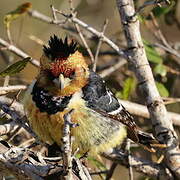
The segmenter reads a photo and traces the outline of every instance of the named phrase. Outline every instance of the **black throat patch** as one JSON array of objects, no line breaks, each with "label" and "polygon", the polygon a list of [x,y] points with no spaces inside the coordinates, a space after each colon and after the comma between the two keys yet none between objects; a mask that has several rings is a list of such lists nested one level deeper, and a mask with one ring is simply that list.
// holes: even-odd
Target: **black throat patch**
[{"label": "black throat patch", "polygon": [[39,108],[40,112],[46,112],[50,115],[54,114],[58,112],[62,112],[67,106],[72,96],[68,96],[60,97],[49,95],[48,91],[43,88],[38,86],[37,83],[35,83],[31,94],[32,94],[32,98],[38,108]]}]

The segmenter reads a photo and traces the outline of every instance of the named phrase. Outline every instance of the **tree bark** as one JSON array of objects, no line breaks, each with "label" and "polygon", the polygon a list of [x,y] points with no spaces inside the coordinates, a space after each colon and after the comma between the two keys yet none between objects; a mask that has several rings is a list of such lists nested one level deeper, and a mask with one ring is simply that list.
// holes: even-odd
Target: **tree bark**
[{"label": "tree bark", "polygon": [[176,176],[180,179],[180,152],[178,146],[178,140],[172,124],[172,121],[168,115],[165,107],[157,89],[155,83],[152,72],[147,59],[140,32],[140,24],[138,19],[135,13],[134,4],[132,0],[117,0],[117,5],[120,15],[122,24],[124,29],[124,33],[127,41],[128,51],[128,60],[129,64],[133,66],[135,74],[138,80],[138,84],[145,98],[150,116],[154,132],[158,140],[163,143],[167,144],[167,148],[164,151],[167,166],[174,172]]}]

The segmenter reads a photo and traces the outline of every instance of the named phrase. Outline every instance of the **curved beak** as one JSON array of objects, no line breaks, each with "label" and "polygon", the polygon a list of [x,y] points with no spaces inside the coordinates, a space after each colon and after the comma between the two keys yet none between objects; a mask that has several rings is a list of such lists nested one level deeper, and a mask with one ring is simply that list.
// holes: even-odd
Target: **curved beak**
[{"label": "curved beak", "polygon": [[65,79],[63,74],[60,74],[59,77],[55,78],[53,81],[56,87],[61,88],[59,89],[63,89],[65,86]]},{"label": "curved beak", "polygon": [[63,89],[65,86],[65,79],[63,74],[60,74],[58,80],[60,89]]}]

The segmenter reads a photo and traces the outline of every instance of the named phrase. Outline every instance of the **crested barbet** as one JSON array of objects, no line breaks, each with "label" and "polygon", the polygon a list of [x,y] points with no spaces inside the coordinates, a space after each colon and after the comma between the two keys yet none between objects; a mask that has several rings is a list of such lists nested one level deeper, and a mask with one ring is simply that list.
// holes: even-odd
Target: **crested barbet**
[{"label": "crested barbet", "polygon": [[122,142],[126,136],[136,143],[140,144],[151,152],[155,151],[154,147],[159,145],[158,143],[152,135],[144,132],[136,125],[131,115],[123,106],[120,102],[106,86],[105,82],[97,73],[92,71],[88,66],[84,57],[77,49],[77,44],[73,41],[69,42],[67,38],[63,40],[54,35],[54,36],[50,38],[48,46],[43,46],[43,54],[40,60],[40,66],[39,73],[36,78],[27,90],[24,100],[25,111],[30,125],[39,138],[44,142],[50,144],[56,143],[61,148],[64,123],[64,115],[73,109],[71,116],[71,122],[79,125],[71,129],[71,134],[74,138],[72,145],[73,150],[79,149],[79,153],[91,152],[89,153],[98,154],[104,152],[122,143]]}]

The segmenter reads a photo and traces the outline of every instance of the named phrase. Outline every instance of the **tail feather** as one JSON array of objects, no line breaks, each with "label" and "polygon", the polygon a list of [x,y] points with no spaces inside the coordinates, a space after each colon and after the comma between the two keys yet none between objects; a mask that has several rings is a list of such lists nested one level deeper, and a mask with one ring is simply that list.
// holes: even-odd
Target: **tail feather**
[{"label": "tail feather", "polygon": [[132,139],[134,141],[142,146],[147,150],[151,152],[156,152],[156,149],[154,148],[166,148],[166,145],[164,144],[159,143],[153,136],[152,134],[146,133],[138,129],[137,128],[136,135],[137,137],[135,141],[134,135],[132,138],[131,133],[128,133],[128,138]]}]

